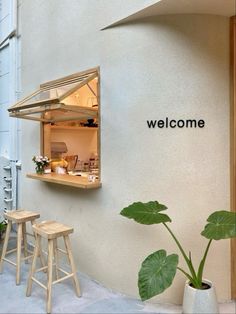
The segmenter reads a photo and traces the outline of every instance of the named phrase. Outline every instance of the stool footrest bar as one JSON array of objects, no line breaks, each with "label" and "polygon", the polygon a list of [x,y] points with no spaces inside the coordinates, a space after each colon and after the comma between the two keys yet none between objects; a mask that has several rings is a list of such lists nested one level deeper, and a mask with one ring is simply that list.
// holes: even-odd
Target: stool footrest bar
[{"label": "stool footrest bar", "polygon": [[35,273],[42,271],[48,268],[48,266],[45,266],[40,268],[36,270],[35,269]]},{"label": "stool footrest bar", "polygon": [[[42,271],[49,268],[47,267],[49,266],[46,266],[42,267],[38,269],[37,269],[33,272],[36,273]],[[56,264],[53,264],[54,267]]]},{"label": "stool footrest bar", "polygon": [[74,276],[73,272],[72,274],[70,274],[59,279],[52,282],[53,286],[55,284],[63,281]]},{"label": "stool footrest bar", "polygon": [[58,270],[66,275],[67,275],[71,274],[66,271],[60,268],[57,268]]},{"label": "stool footrest bar", "polygon": [[33,255],[30,255],[26,257],[22,257],[21,260],[27,260],[33,257]]},{"label": "stool footrest bar", "polygon": [[[15,248],[13,249],[9,250],[4,254],[7,255],[9,254],[17,251],[17,248]],[[28,250],[28,253],[31,253],[33,256],[33,251]],[[24,245],[23,247],[22,245],[21,250],[24,249]]]},{"label": "stool footrest bar", "polygon": [[57,248],[58,251],[66,255],[68,255],[68,253],[64,250],[60,248]]},{"label": "stool footrest bar", "polygon": [[17,251],[17,248],[13,248],[15,249],[8,250],[5,255],[12,253]]},{"label": "stool footrest bar", "polygon": [[46,290],[47,290],[47,287],[35,278],[34,277],[30,278],[41,287]]},{"label": "stool footrest bar", "polygon": [[15,263],[8,259],[7,258],[3,258],[4,261],[9,263],[10,264],[14,266],[16,266],[16,263]]}]

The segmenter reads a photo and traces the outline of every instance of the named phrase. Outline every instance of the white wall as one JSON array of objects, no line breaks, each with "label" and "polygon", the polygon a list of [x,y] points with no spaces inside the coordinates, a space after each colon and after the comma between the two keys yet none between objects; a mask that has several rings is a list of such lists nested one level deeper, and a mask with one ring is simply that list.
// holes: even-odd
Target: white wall
[{"label": "white wall", "polygon": [[[14,139],[16,136],[18,143],[20,139],[20,126],[18,122],[12,120],[14,119],[9,119],[9,115],[7,110],[11,104],[15,102],[19,95],[20,91],[20,72],[21,68],[20,47],[20,24],[18,21],[18,34],[17,39],[14,37],[7,41],[5,43],[0,49],[0,155],[4,156],[13,160],[14,159],[19,158],[19,146],[15,147]],[[19,12],[21,7],[21,1],[7,0],[0,0],[0,42],[8,36],[15,28],[14,21],[15,19],[13,7],[15,1]]]},{"label": "white wall", "polygon": [[[10,203],[0,206],[0,214],[2,214],[4,209],[8,210],[14,208],[19,204],[17,195],[16,180],[15,161],[20,159],[20,139],[21,137],[20,122],[15,119],[10,119],[7,109],[18,99],[21,87],[20,82],[21,61],[20,54],[20,22],[16,15],[21,9],[21,0],[0,0],[0,42],[2,42],[12,31],[17,29],[17,37],[14,36],[6,41],[0,48],[0,156],[4,156],[5,158],[9,159],[12,166],[12,170],[10,174],[12,176],[13,194],[6,197],[13,198],[13,203]],[[17,7],[16,11],[13,7]]]},{"label": "white wall", "polygon": [[[193,258],[198,262],[207,242],[199,235],[209,214],[216,209],[229,209],[229,35],[228,19],[223,17],[202,15],[167,16],[152,18],[105,31],[98,30],[114,17],[124,16],[134,1],[129,1],[127,6],[116,0],[113,8],[109,0],[89,1],[83,0],[67,2],[63,0],[41,1],[24,0],[22,10],[22,32],[23,92],[27,94],[44,82],[99,65],[101,69],[102,144],[102,189],[87,191],[24,179],[21,190],[23,208],[40,211],[42,219],[56,219],[74,227],[75,232],[72,238],[74,252],[79,269],[109,287],[130,295],[137,296],[137,274],[142,260],[150,253],[163,247],[169,252],[178,252],[173,241],[161,226],[141,226],[118,215],[120,210],[131,202],[138,200],[146,201],[158,199],[169,207],[168,212],[173,220],[172,227],[187,250],[191,249]],[[228,240],[213,244],[206,267],[205,276],[214,281],[220,301],[230,299],[230,253]],[[33,171],[32,156],[39,152],[39,124],[27,120],[23,125],[23,169],[25,173]],[[206,123],[205,129],[147,129],[146,119],[159,119],[167,117],[176,118],[203,118]],[[172,288],[154,300],[169,302],[181,302],[184,278],[178,273]]]},{"label": "white wall", "polygon": [[[10,143],[9,136],[9,118],[7,110],[9,106],[10,96],[10,49],[9,44],[7,44],[0,48],[0,156],[9,157],[9,141]],[[11,30],[11,14],[10,1],[2,0],[0,2],[0,42],[6,37]]]}]

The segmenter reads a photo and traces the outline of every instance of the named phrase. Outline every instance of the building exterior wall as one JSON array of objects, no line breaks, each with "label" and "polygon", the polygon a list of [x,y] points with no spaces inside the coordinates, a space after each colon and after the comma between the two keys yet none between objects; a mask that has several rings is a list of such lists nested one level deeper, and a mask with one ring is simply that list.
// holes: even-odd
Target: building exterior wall
[{"label": "building exterior wall", "polygon": [[[125,2],[104,0],[94,1],[81,0],[68,2],[63,0],[35,1],[23,0],[22,13],[22,87],[24,96],[37,88],[40,83],[99,65],[101,69],[101,108],[102,124],[101,128],[102,180],[103,185],[101,189],[89,191],[39,182],[22,177],[22,206],[27,209],[40,211],[42,219],[55,219],[75,227],[72,239],[74,253],[79,270],[86,273],[106,286],[129,295],[137,296],[137,274],[142,260],[153,251],[164,248],[170,253],[178,252],[173,242],[162,226],[142,226],[121,217],[119,213],[122,208],[134,201],[158,200],[169,207],[168,213],[173,218],[172,227],[187,250],[191,250],[194,260],[199,261],[207,242],[200,235],[208,215],[215,210],[229,208],[229,21],[225,17],[201,15],[175,15],[149,18],[103,31],[99,30],[112,19],[126,14],[134,2],[128,0],[129,8],[125,7]],[[229,240],[213,243],[207,263],[205,276],[215,283],[219,299],[226,300],[230,298],[230,253]],[[35,170],[30,158],[39,151],[39,124],[25,120],[22,124],[22,148],[23,174]],[[146,119],[165,119],[165,117],[176,119],[204,119],[206,124],[203,129],[148,129]],[[171,288],[153,300],[158,301],[180,303],[182,299],[184,278],[178,274]]]},{"label": "building exterior wall", "polygon": [[[0,54],[0,117],[1,121],[0,126],[0,144],[1,142],[0,151],[0,155],[7,157],[9,157],[9,118],[7,110],[9,106],[10,98],[10,83],[9,85],[10,79],[10,47],[9,43],[1,47]],[[0,41],[2,41],[8,34],[11,30],[11,14],[10,1],[5,1],[1,0],[0,5]]]},{"label": "building exterior wall", "polygon": [[[16,31],[16,35],[5,41],[3,45],[0,48],[0,157],[3,157],[7,159],[11,166],[11,170],[7,175],[12,177],[12,193],[7,195],[3,192],[3,188],[7,185],[1,176],[0,211],[0,222],[2,219],[4,210],[8,210],[16,207],[19,203],[17,189],[17,175],[20,173],[16,171],[15,162],[20,159],[20,151],[21,135],[20,122],[15,119],[10,119],[7,109],[20,97],[20,78],[21,64],[20,49],[21,45],[20,34],[20,21],[16,12],[20,12],[21,6],[21,0],[0,0],[0,43],[14,30]],[[13,199],[13,202],[4,203],[4,196],[8,199]],[[1,168],[1,173],[6,173]]]},{"label": "building exterior wall", "polygon": [[[20,21],[16,22],[17,32],[17,37],[15,36],[5,42],[5,44],[1,46],[0,51],[0,155],[8,158],[15,159],[17,154],[19,158],[19,145],[15,146],[13,142],[15,141],[19,143],[20,133],[20,126],[18,121],[14,121],[10,118],[7,110],[11,104],[17,100],[19,96],[21,87],[20,84],[21,59],[20,54]],[[21,5],[21,1],[13,0],[0,0],[0,42],[12,32],[15,27],[15,20],[17,16],[14,17],[14,6],[17,7],[18,12],[20,12]]]}]

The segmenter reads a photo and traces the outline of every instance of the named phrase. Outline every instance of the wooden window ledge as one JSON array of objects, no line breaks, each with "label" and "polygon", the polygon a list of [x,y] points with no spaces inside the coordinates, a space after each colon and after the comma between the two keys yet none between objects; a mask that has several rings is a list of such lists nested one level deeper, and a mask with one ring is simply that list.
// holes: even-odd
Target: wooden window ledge
[{"label": "wooden window ledge", "polygon": [[66,174],[61,175],[63,174],[49,173],[51,174],[41,174],[43,175],[37,174],[27,174],[26,176],[29,178],[39,180],[46,182],[59,184],[64,185],[71,186],[84,189],[95,189],[101,187],[102,183],[98,181],[94,182],[89,182],[87,178],[78,176],[73,176]]}]

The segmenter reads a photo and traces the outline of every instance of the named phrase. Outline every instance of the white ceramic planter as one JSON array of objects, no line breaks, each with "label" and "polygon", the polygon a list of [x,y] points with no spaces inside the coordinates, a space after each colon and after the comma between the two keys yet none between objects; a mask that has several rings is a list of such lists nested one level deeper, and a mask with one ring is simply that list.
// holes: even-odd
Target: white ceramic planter
[{"label": "white ceramic planter", "polygon": [[219,313],[219,310],[215,290],[210,281],[204,279],[203,282],[209,285],[211,287],[208,289],[204,290],[196,289],[190,286],[189,287],[189,282],[188,280],[185,284],[184,296],[183,301],[183,313],[186,314],[203,314],[201,313],[210,314],[215,314]]}]

